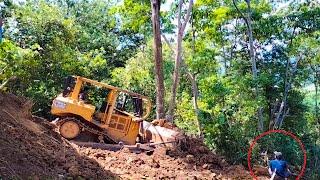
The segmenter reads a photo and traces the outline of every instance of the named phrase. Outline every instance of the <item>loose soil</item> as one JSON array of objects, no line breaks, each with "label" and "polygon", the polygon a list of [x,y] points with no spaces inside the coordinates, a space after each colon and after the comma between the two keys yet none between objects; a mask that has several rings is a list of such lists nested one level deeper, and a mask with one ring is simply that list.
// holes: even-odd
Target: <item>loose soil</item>
[{"label": "loose soil", "polygon": [[155,149],[152,155],[132,153],[126,148],[116,152],[105,150],[82,147],[80,147],[66,140],[54,131],[54,126],[44,119],[38,118],[32,118],[30,111],[32,106],[32,102],[26,99],[11,94],[7,94],[0,92],[0,179],[109,179],[252,179],[248,171],[242,165],[229,165],[224,158],[213,153],[199,140],[195,138],[186,137],[184,141],[174,148],[160,147]]}]

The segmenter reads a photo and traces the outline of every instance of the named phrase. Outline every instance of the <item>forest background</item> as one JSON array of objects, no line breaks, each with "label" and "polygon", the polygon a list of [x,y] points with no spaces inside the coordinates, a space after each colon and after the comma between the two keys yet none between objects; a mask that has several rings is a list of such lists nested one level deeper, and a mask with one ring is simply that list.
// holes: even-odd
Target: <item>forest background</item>
[{"label": "forest background", "polygon": [[[254,137],[265,131],[272,129],[282,129],[293,132],[301,139],[307,150],[307,160],[306,178],[319,179],[320,169],[320,126],[319,103],[320,63],[320,2],[307,0],[285,0],[281,1],[253,0],[200,0],[192,1],[172,0],[161,1],[160,16],[160,27],[162,39],[162,48],[164,109],[168,118],[187,133],[203,137],[205,142],[213,151],[226,157],[231,164],[246,164],[247,150]],[[152,46],[154,35],[152,30],[151,7],[150,0],[13,0],[0,1],[0,8],[4,32],[0,48],[0,89],[33,99],[34,103],[33,113],[50,119],[50,108],[52,99],[61,92],[64,77],[71,75],[78,75],[101,81],[149,96],[155,104],[157,98],[155,76],[156,69]],[[295,142],[283,136],[269,136],[255,148],[253,158],[258,163],[259,153],[263,150],[278,150],[283,152],[286,158],[292,166],[301,169],[302,161],[302,153]],[[158,110],[154,104],[154,113],[150,119],[156,119]]]}]

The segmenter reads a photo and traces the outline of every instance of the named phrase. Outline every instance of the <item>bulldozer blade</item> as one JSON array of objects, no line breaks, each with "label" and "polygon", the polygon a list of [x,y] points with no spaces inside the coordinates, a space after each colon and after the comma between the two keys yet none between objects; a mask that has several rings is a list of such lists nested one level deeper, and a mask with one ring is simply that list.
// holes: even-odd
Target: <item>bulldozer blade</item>
[{"label": "bulldozer blade", "polygon": [[172,142],[176,141],[179,136],[180,133],[174,130],[167,128],[159,126],[155,126],[152,124],[146,121],[143,121],[143,134],[145,138],[146,141],[152,143],[168,144],[172,144]]}]

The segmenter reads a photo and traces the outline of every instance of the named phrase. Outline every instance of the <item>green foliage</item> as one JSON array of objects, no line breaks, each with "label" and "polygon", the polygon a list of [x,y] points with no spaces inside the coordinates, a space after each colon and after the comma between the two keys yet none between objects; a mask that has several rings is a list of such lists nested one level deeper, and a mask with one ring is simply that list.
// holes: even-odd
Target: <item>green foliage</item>
[{"label": "green foliage", "polygon": [[[150,41],[149,43],[133,57],[128,60],[125,67],[115,68],[112,72],[112,79],[111,83],[116,86],[146,95],[150,98],[155,102],[156,96],[155,88],[154,71],[154,66],[152,54],[152,46]],[[172,79],[170,73],[172,71],[173,67],[172,55],[169,49],[165,45],[163,48],[164,69],[166,89],[169,89],[171,84],[172,84],[171,79]],[[154,110],[150,119],[155,119],[155,112]],[[152,108],[155,110],[155,104]]]},{"label": "green foliage", "polygon": [[259,157],[261,152],[263,152],[268,151],[269,157],[271,154],[271,158],[274,159],[273,152],[278,151],[282,152],[284,160],[285,160],[289,163],[290,169],[301,169],[303,162],[303,152],[299,144],[291,137],[283,134],[277,133],[273,133],[263,137],[257,141],[257,146],[254,147],[253,159],[253,163],[256,163],[254,162],[262,159],[260,158]]},{"label": "green foliage", "polygon": [[[240,39],[246,40],[247,36],[245,21],[239,20],[239,14],[235,9],[231,0],[224,3],[218,1],[196,1],[194,26],[197,35],[194,44],[190,47],[195,50],[187,61],[190,70],[198,74],[198,81],[202,113],[201,117],[207,144],[218,152],[228,157],[229,161],[246,163],[246,152],[251,138],[259,134],[257,130],[258,106],[263,108],[263,117],[265,131],[269,128],[269,123],[276,117],[272,114],[273,104],[284,99],[284,88],[290,83],[291,88],[288,95],[287,105],[290,113],[285,118],[282,128],[298,134],[311,150],[318,146],[319,135],[316,131],[318,127],[316,117],[311,115],[315,107],[307,107],[303,102],[305,95],[301,90],[303,83],[315,80],[314,75],[310,73],[310,65],[314,70],[318,68],[318,40],[315,29],[318,23],[314,18],[318,7],[311,7],[308,3],[294,7],[295,11],[281,14],[271,12],[271,5],[265,1],[261,2],[253,1],[251,5],[254,35],[256,41],[256,55],[259,73],[256,82],[252,81],[250,59],[246,43]],[[266,148],[279,147],[282,151],[289,154],[290,163],[298,166],[302,163],[295,142],[283,139],[273,142],[277,146],[270,145],[271,141],[257,145]],[[214,52],[209,61],[205,63],[199,60],[204,49],[208,49]],[[246,3],[242,1],[238,5],[240,10],[246,15]],[[293,72],[293,65],[297,58],[301,58],[295,72]],[[259,96],[255,98],[254,87],[258,84]],[[307,160],[311,162],[317,151],[313,149],[312,156]],[[312,8],[309,14],[304,12],[305,7]],[[295,27],[300,27],[301,29],[292,34]],[[215,64],[214,68],[207,68],[210,63]],[[255,150],[255,158],[258,158],[259,150]],[[307,29],[302,27],[301,23],[308,24]],[[216,70],[222,66],[223,74]],[[310,168],[319,167],[319,164],[313,164]],[[287,61],[291,62],[287,73]],[[310,177],[316,171],[309,171]],[[187,114],[188,110],[183,113],[179,110],[179,114]],[[286,141],[286,146],[280,143],[282,141]],[[187,41],[192,42],[192,38],[188,37]],[[207,53],[202,57],[210,57]],[[275,111],[279,111],[277,106]]]},{"label": "green foliage", "polygon": [[175,121],[176,125],[182,129],[186,132],[192,134],[197,134],[198,130],[197,124],[196,120],[197,120],[195,112],[192,104],[190,100],[191,99],[190,95],[185,92],[183,92],[181,96],[181,98],[177,104],[177,108],[176,113],[177,115]]},{"label": "green foliage", "polygon": [[151,27],[151,17],[150,19],[151,11],[151,6],[149,1],[143,0],[136,1],[132,0],[124,0],[122,5],[115,8],[114,11],[118,13],[121,16],[122,26],[123,29],[128,29],[134,32],[142,33],[144,35],[151,35],[152,30]]},{"label": "green foliage", "polygon": [[128,60],[127,64],[125,68],[117,68],[113,70],[112,75],[115,86],[116,85],[135,92],[139,92],[143,94],[149,94],[149,95],[154,93],[155,85],[152,71],[154,66],[153,65],[152,60],[150,55],[148,56],[141,52],[139,52],[136,56]]},{"label": "green foliage", "polygon": [[[27,85],[31,83],[32,79],[37,73],[35,70],[39,69],[39,63],[34,60],[39,55],[36,50],[28,49],[24,49],[19,47],[14,43],[8,40],[4,40],[0,45],[0,70],[1,68],[0,81],[3,83],[7,81],[12,81],[8,83],[12,83],[15,86],[10,88],[19,88],[15,90],[20,93],[24,90]],[[36,45],[31,48],[36,49]]]},{"label": "green foliage", "polygon": [[[192,16],[183,43],[183,61],[179,87],[177,95],[177,106],[175,114],[175,124],[190,134],[197,134],[197,119],[201,122],[206,144],[218,153],[226,156],[229,162],[246,164],[247,150],[253,138],[262,132],[257,130],[258,120],[258,109],[262,108],[262,116],[265,131],[272,127],[268,125],[274,120],[280,104],[285,97],[285,87],[290,86],[287,98],[288,113],[284,120],[281,128],[295,133],[304,143],[308,153],[308,161],[306,178],[318,180],[320,138],[319,131],[319,106],[315,105],[314,93],[305,93],[304,88],[306,84],[316,84],[319,90],[320,57],[319,52],[319,5],[310,1],[289,4],[288,7],[280,8],[278,2],[251,0],[251,16],[258,75],[256,81],[252,80],[251,60],[249,55],[247,26],[243,18],[230,0],[223,1],[197,0],[192,10]],[[154,102],[155,96],[154,64],[152,54],[152,35],[150,1],[145,0],[139,1],[125,0],[121,2],[104,0],[89,1],[85,0],[74,0],[27,1],[20,5],[7,3],[2,15],[5,19],[5,39],[0,45],[0,81],[6,91],[17,93],[35,99],[34,113],[48,117],[52,98],[60,93],[64,77],[68,75],[80,75],[108,83],[149,96]],[[283,152],[292,165],[299,167],[301,163],[301,153],[298,149],[296,143],[285,137],[270,137],[258,142],[252,158],[258,163],[260,151],[267,149],[271,151],[278,150]],[[174,1],[167,11],[161,11],[161,28],[174,47],[175,20],[177,15],[177,1]],[[164,73],[167,104],[172,83],[171,75],[174,68],[174,52],[163,42]],[[193,105],[193,95],[190,74],[194,76],[199,93],[198,101],[199,113],[197,117]],[[237,0],[236,4],[244,15],[247,16],[247,2]],[[296,70],[293,64],[299,60]],[[100,100],[92,98],[96,103]],[[150,119],[155,118],[154,113]]]},{"label": "green foliage", "polygon": [[12,9],[14,16],[8,18],[8,30],[5,35],[11,41],[7,41],[2,44],[4,51],[0,56],[7,57],[1,63],[2,69],[8,65],[8,68],[4,68],[1,81],[4,82],[12,76],[16,76],[16,82],[8,85],[10,91],[22,94],[34,99],[35,103],[34,110],[38,115],[48,116],[50,111],[51,101],[61,90],[63,82],[63,78],[69,75],[79,75],[98,80],[103,80],[109,78],[111,72],[115,67],[124,66],[125,60],[132,55],[139,44],[141,40],[133,38],[136,34],[119,31],[116,22],[116,17],[109,12],[114,5],[110,2],[100,0],[98,1],[47,1],[27,2],[23,5],[17,6]]}]

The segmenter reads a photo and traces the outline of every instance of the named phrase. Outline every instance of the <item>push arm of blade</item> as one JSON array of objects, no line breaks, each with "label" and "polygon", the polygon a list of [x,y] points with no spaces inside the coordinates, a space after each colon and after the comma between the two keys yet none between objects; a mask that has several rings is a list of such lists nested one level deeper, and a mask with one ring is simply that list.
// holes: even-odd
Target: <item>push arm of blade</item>
[{"label": "push arm of blade", "polygon": [[143,120],[143,119],[139,117],[136,117],[132,118],[133,121],[138,122],[142,122]]},{"label": "push arm of blade", "polygon": [[144,120],[149,116],[151,109],[151,105],[152,107],[151,102],[148,98],[142,98],[142,99],[146,104],[146,111],[145,115],[140,119]]}]

